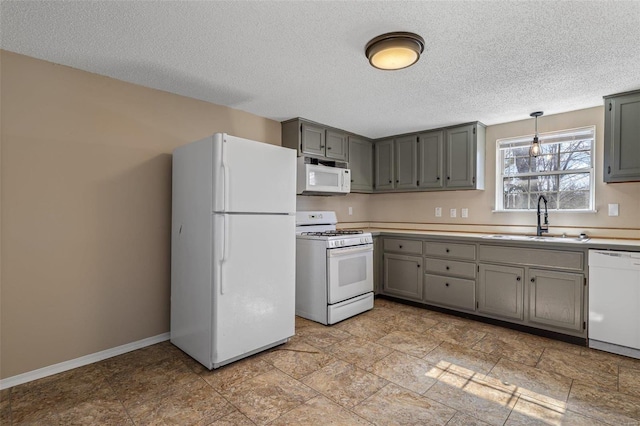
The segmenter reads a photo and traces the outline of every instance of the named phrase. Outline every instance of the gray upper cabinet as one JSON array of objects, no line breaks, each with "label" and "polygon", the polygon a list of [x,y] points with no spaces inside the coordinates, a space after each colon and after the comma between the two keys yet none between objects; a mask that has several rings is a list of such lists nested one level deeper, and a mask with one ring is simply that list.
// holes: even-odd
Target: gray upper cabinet
[{"label": "gray upper cabinet", "polygon": [[605,182],[617,182],[640,181],[640,91],[605,96],[604,165],[603,177]]},{"label": "gray upper cabinet", "polygon": [[394,163],[395,169],[395,189],[414,189],[418,188],[417,155],[417,136],[406,136],[394,140],[395,152],[395,159]]},{"label": "gray upper cabinet", "polygon": [[394,175],[394,148],[393,139],[390,139],[376,142],[374,148],[375,156],[375,190],[389,190],[395,188]]},{"label": "gray upper cabinet", "polygon": [[282,123],[282,146],[298,150],[298,155],[302,155],[346,162],[348,161],[348,138],[347,133],[337,129],[329,128],[320,124],[301,119],[294,119]]},{"label": "gray upper cabinet", "polygon": [[326,143],[325,136],[325,129],[306,123],[302,123],[300,127],[301,135],[301,152],[303,153],[324,156]]},{"label": "gray upper cabinet", "polygon": [[329,161],[349,163],[352,173],[351,192],[374,192],[484,189],[485,151],[485,126],[478,122],[393,137],[372,142],[362,137],[301,118],[282,122],[282,145],[297,150],[299,156],[303,155]]},{"label": "gray upper cabinet", "polygon": [[346,133],[336,131],[327,129],[325,135],[326,145],[325,156],[328,158],[344,161],[348,160],[348,147],[347,137]]},{"label": "gray upper cabinet", "polygon": [[349,167],[351,171],[351,192],[371,192],[373,189],[373,144],[369,141],[359,137],[353,136],[348,136],[349,158]]},{"label": "gray upper cabinet", "polygon": [[418,151],[417,155],[418,161],[418,187],[421,189],[439,189],[443,188],[443,182],[444,142],[444,131],[435,131],[433,132],[423,133],[418,135]]},{"label": "gray upper cabinet", "polygon": [[[389,139],[376,142],[376,156],[375,163],[376,185],[374,189],[378,191],[454,190],[471,189],[484,189],[485,135],[485,126],[478,122]],[[388,155],[389,145],[392,145],[392,155]]]},{"label": "gray upper cabinet", "polygon": [[444,187],[452,189],[484,189],[484,152],[485,148],[484,135],[484,127],[475,123],[448,129],[445,132],[445,169],[446,177]]}]

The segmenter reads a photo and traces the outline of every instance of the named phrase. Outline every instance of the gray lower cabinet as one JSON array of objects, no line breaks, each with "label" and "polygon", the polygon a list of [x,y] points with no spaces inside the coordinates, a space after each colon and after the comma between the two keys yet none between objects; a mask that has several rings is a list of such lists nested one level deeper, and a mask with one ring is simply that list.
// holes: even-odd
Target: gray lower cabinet
[{"label": "gray lower cabinet", "polygon": [[480,264],[479,269],[478,292],[478,312],[509,319],[524,320],[524,268],[489,264]]},{"label": "gray lower cabinet", "polygon": [[604,170],[603,177],[605,182],[617,182],[640,181],[640,91],[605,96]]},{"label": "gray lower cabinet", "polygon": [[354,136],[349,136],[348,140],[349,154],[349,167],[351,171],[351,192],[361,192],[370,193],[373,189],[373,144],[368,140]]},{"label": "gray lower cabinet", "polygon": [[529,289],[529,301],[528,318],[529,322],[541,324],[554,327],[580,331],[584,326],[584,319],[582,313],[583,300],[584,296],[585,278],[583,274],[533,269],[529,269],[528,273]]},{"label": "gray lower cabinet", "polygon": [[515,245],[503,245],[467,242],[461,239],[451,240],[424,238],[390,234],[379,238],[376,250],[383,252],[381,293],[387,295],[474,314],[573,336],[586,337],[586,249]]},{"label": "gray lower cabinet", "polygon": [[408,299],[421,301],[423,294],[422,271],[422,257],[410,256],[388,253],[384,253],[384,270],[383,293]]}]

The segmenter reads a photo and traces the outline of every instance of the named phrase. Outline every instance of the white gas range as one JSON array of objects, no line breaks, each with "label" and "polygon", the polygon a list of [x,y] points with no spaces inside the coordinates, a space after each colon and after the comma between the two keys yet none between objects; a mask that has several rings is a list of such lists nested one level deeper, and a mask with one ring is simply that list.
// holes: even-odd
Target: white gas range
[{"label": "white gas range", "polygon": [[333,324],[373,308],[373,239],[370,233],[350,230],[336,230],[337,218],[335,212],[327,211],[296,212],[296,315],[327,325]]}]

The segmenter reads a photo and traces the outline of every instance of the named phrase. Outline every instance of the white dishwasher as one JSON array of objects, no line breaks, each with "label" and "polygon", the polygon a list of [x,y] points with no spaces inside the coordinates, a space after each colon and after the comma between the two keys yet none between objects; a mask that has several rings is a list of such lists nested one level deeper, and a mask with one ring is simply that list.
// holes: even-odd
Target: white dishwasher
[{"label": "white dishwasher", "polygon": [[615,353],[640,359],[640,252],[631,252],[600,250],[589,250],[589,329],[588,333],[589,347]]}]

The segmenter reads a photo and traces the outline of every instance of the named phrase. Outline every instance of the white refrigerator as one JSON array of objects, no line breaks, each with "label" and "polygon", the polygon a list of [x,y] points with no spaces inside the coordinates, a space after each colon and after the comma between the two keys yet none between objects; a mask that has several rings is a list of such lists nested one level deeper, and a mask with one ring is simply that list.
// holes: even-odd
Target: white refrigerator
[{"label": "white refrigerator", "polygon": [[295,310],[295,236],[296,152],[290,149],[235,137],[220,132],[201,140],[176,148],[173,153],[171,256],[171,342],[208,368],[213,369],[285,342],[294,334]]}]

